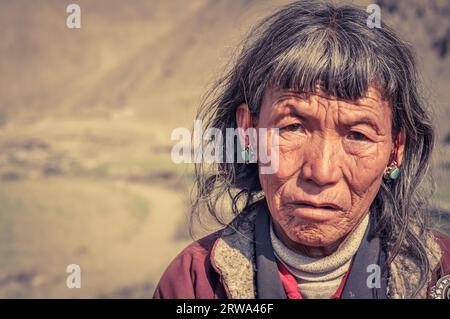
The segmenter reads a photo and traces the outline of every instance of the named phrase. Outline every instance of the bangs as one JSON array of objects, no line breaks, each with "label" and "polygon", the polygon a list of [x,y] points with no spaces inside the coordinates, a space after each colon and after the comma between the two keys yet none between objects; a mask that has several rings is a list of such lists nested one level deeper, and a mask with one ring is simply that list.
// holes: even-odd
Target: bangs
[{"label": "bangs", "polygon": [[274,62],[271,67],[269,85],[282,89],[289,89],[306,93],[316,92],[318,87],[328,95],[347,100],[356,100],[365,96],[371,84],[380,90],[384,98],[390,99],[397,88],[397,82],[391,75],[390,69],[389,61],[382,60],[377,53],[376,46],[371,44],[370,40],[366,39],[362,41],[360,37],[350,35],[339,30],[322,29],[308,34],[303,38],[296,39],[295,43],[275,57]]}]

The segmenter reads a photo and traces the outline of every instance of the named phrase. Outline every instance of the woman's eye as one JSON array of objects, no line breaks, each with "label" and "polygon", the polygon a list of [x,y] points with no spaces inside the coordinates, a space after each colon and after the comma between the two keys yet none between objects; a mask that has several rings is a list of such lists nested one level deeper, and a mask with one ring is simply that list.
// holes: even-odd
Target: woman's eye
[{"label": "woman's eye", "polygon": [[304,127],[299,123],[294,123],[296,124],[291,124],[284,127],[282,129],[286,131],[300,131],[304,130]]},{"label": "woman's eye", "polygon": [[361,141],[368,141],[369,139],[368,137],[363,134],[359,132],[351,132],[348,134],[348,138],[352,140]]}]

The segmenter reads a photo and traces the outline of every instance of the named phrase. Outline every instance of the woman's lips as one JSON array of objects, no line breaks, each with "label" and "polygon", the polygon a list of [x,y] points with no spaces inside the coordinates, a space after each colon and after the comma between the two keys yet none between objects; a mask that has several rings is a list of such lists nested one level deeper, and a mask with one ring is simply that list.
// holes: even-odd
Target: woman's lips
[{"label": "woman's lips", "polygon": [[298,202],[290,203],[293,209],[293,211],[298,217],[311,220],[320,221],[325,221],[336,217],[336,215],[341,211],[339,207],[335,204],[331,203],[315,203],[307,201],[300,201]]}]

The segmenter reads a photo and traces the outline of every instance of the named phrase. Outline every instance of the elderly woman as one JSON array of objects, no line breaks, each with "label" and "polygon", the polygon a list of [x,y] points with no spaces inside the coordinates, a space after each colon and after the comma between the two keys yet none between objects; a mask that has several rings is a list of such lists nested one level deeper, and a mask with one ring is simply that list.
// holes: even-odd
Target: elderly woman
[{"label": "elderly woman", "polygon": [[[197,198],[192,210],[195,218],[203,206],[225,228],[191,244],[175,258],[162,277],[154,293],[155,298],[442,298],[450,296],[450,240],[431,230],[427,222],[429,212],[422,182],[427,175],[434,134],[428,110],[420,99],[414,61],[410,48],[384,23],[379,29],[367,26],[368,12],[354,7],[302,1],[288,5],[264,20],[252,31],[232,69],[218,84],[212,93],[213,99],[204,103],[199,114],[208,128],[218,128],[224,135],[227,128],[241,128],[238,135],[244,161],[201,164],[196,168]],[[261,146],[271,154],[276,151],[277,170],[263,174],[264,163],[258,159],[258,150]],[[277,142],[272,144],[271,133],[254,141],[242,132],[250,128],[267,129],[278,134]],[[234,218],[229,224],[224,221],[222,206],[228,207]],[[233,158],[240,158],[241,151],[236,147]]]}]

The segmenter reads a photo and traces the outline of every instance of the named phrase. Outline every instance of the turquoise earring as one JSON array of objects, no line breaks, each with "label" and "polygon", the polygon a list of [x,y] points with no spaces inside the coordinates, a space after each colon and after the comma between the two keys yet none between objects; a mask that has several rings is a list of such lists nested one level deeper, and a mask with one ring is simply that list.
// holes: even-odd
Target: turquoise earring
[{"label": "turquoise earring", "polygon": [[244,160],[245,164],[249,164],[251,152],[249,146],[247,146],[241,153],[242,159]]},{"label": "turquoise earring", "polygon": [[389,175],[389,178],[393,180],[397,179],[399,177],[400,173],[400,169],[398,167],[394,167],[391,171]]},{"label": "turquoise earring", "polygon": [[400,170],[395,160],[388,168],[388,169],[385,174],[385,178],[393,180],[395,180],[399,177],[400,173]]}]

